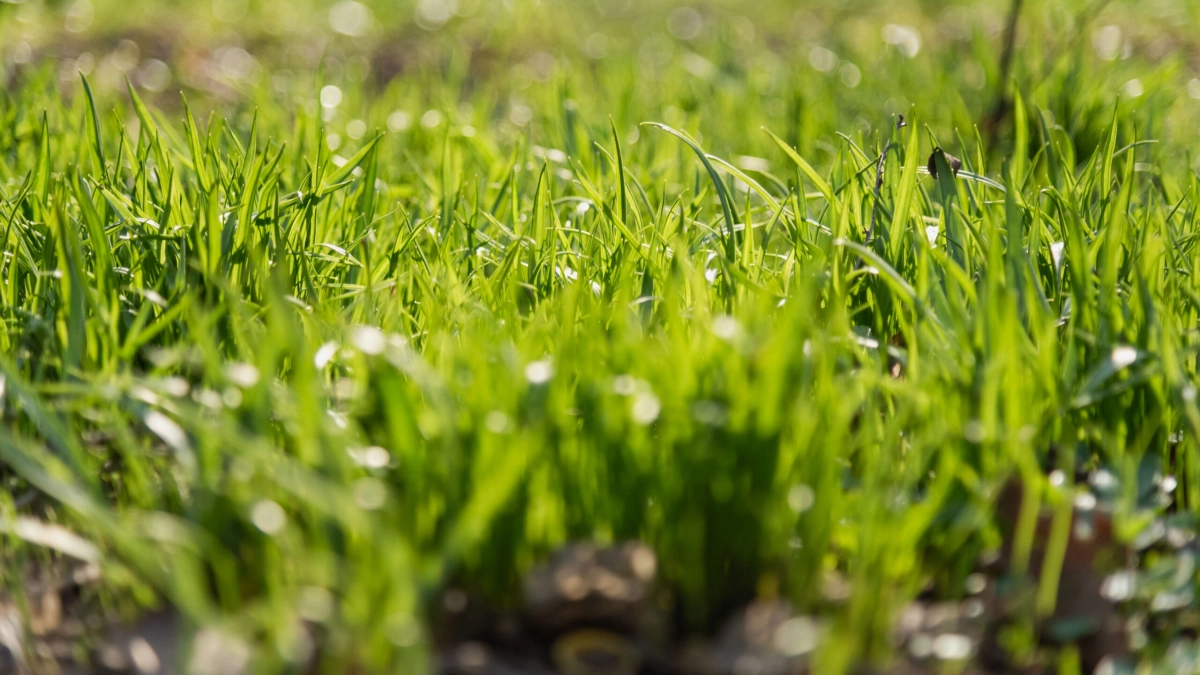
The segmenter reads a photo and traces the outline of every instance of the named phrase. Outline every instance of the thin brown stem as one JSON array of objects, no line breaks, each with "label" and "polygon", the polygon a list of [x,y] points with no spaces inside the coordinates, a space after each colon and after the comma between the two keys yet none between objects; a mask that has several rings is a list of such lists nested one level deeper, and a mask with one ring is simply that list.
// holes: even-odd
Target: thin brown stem
[{"label": "thin brown stem", "polygon": [[1003,46],[999,63],[999,76],[996,85],[996,95],[992,111],[988,117],[985,125],[989,135],[993,135],[995,131],[1009,114],[1012,104],[1009,92],[1009,82],[1015,48],[1016,34],[1020,16],[1024,0],[1013,0],[1008,16],[1003,41]]}]

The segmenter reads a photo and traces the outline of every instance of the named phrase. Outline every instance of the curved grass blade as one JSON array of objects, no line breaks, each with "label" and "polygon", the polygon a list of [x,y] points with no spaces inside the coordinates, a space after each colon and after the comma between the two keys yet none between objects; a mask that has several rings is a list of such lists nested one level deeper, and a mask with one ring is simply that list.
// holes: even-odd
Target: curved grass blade
[{"label": "curved grass blade", "polygon": [[88,116],[87,121],[89,139],[91,143],[96,169],[96,174],[101,177],[105,177],[105,159],[102,141],[100,135],[100,123],[92,90],[86,77],[81,71],[80,75],[85,92]]},{"label": "curved grass blade", "polygon": [[730,195],[720,176],[702,148],[687,134],[660,123],[644,123],[645,125],[654,127],[666,132],[678,138],[687,144],[695,153],[705,167],[716,190],[720,201],[726,226],[725,245],[726,257],[731,261],[736,259],[735,237],[734,232],[735,219],[733,215]]},{"label": "curved grass blade", "polygon": [[793,149],[782,139],[777,136],[769,130],[764,129],[772,138],[775,142],[785,153],[801,170],[817,188],[828,203],[834,204],[834,193],[828,182],[817,173],[813,167],[809,164]]}]

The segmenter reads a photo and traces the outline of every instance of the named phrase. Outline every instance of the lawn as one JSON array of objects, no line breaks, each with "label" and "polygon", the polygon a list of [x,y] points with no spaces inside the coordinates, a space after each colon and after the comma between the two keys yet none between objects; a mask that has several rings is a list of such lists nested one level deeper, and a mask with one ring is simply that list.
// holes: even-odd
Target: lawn
[{"label": "lawn", "polygon": [[983,2],[520,0],[337,1],[0,1],[0,529],[0,672],[240,673],[896,673],[1200,673],[1196,513],[1200,500],[1200,352],[1199,7],[1183,0]]}]

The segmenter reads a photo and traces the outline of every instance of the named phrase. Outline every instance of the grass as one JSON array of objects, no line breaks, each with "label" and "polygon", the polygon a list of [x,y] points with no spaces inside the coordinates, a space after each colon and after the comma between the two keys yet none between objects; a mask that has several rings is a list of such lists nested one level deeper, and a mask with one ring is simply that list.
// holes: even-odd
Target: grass
[{"label": "grass", "polygon": [[[105,576],[103,602],[128,616],[161,602],[177,608],[190,628],[246,645],[255,672],[290,672],[319,645],[324,671],[413,672],[427,666],[429,599],[450,580],[511,603],[522,573],[564,541],[644,539],[657,552],[679,616],[698,633],[753,596],[780,594],[833,626],[818,656],[819,672],[847,672],[855,663],[887,660],[893,614],[924,588],[957,598],[978,554],[999,545],[992,504],[999,485],[1014,474],[1050,503],[1068,503],[1074,485],[1048,483],[1044,470],[1109,466],[1126,481],[1115,515],[1126,538],[1150,517],[1133,490],[1147,458],[1179,477],[1182,510],[1200,501],[1197,323],[1200,299],[1193,103],[1176,95],[1188,78],[1183,43],[1165,57],[1104,62],[1093,41],[1105,18],[1121,21],[1122,5],[1094,15],[1066,3],[1031,12],[1014,62],[1015,108],[993,135],[976,129],[996,91],[972,78],[994,79],[999,38],[985,28],[1002,7],[962,10],[975,31],[940,46],[933,12],[849,20],[854,8],[814,8],[846,64],[826,74],[808,65],[815,37],[780,45],[785,9],[769,4],[746,19],[721,3],[703,9],[708,32],[696,41],[639,33],[629,15],[596,19],[614,41],[605,60],[578,56],[579,25],[555,36],[555,18],[593,16],[591,7],[559,2],[542,10],[518,4],[488,38],[489,57],[466,59],[442,32],[412,38],[427,62],[384,84],[350,67],[388,34],[330,38],[315,76],[290,70],[283,38],[264,37],[261,72],[155,95],[99,66],[88,79],[46,54],[9,68],[0,106],[0,343],[5,425],[0,431],[0,578],[20,597],[25,572],[58,551],[98,562]],[[929,37],[913,59],[877,37],[885,21],[913,22]],[[850,581],[849,602],[831,607],[820,590],[834,570]],[[521,59],[533,43],[557,58],[545,75]],[[129,20],[99,7],[96,21],[111,37]],[[484,8],[457,23],[463,35],[503,11]],[[50,45],[47,13],[18,27]],[[379,10],[382,24],[403,31],[409,19]],[[956,178],[936,146],[964,161]],[[879,190],[876,163],[891,133]],[[662,27],[670,8],[644,9]],[[164,55],[183,77],[183,56]]]}]

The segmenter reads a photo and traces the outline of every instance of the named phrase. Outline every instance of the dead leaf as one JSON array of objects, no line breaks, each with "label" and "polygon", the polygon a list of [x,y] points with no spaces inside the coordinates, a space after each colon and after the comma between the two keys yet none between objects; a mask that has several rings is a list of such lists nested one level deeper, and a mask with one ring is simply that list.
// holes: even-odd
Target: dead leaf
[{"label": "dead leaf", "polygon": [[943,153],[947,163],[950,167],[956,177],[962,165],[962,161],[939,148],[935,148],[934,152],[930,155],[927,167],[930,175],[937,180],[938,177],[936,160],[936,154],[940,151]]}]

